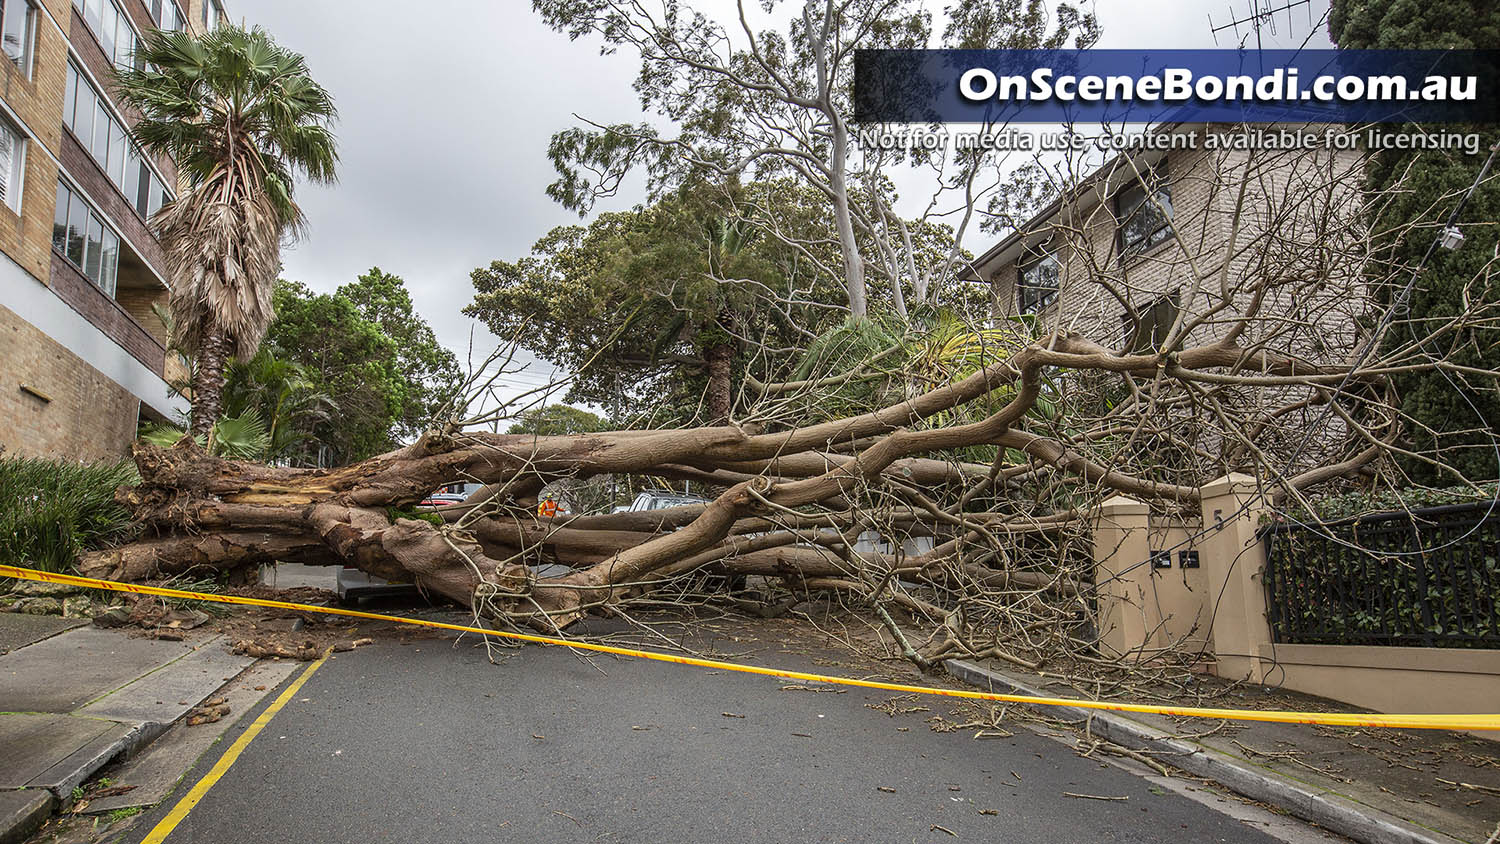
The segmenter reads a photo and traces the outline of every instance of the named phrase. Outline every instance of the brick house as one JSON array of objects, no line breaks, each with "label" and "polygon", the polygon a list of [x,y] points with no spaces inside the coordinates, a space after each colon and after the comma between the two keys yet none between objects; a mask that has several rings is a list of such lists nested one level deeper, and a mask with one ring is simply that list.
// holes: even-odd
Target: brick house
[{"label": "brick house", "polygon": [[93,459],[124,455],[141,419],[165,420],[186,407],[168,391],[167,381],[182,375],[176,358],[167,354],[165,329],[151,307],[165,302],[170,284],[161,248],[147,227],[148,217],[173,197],[178,176],[171,162],[147,157],[129,137],[134,116],[119,108],[108,83],[110,66],[127,64],[143,31],[157,27],[199,32],[217,25],[224,11],[216,0],[0,0],[0,179],[0,443],[6,453]]},{"label": "brick house", "polygon": [[[1348,363],[1364,340],[1370,303],[1365,275],[1368,239],[1362,210],[1363,156],[1358,152],[1311,148],[1251,151],[1210,146],[1209,136],[1242,131],[1231,127],[1177,124],[1158,132],[1174,139],[1169,148],[1119,153],[1075,181],[1075,186],[972,262],[968,281],[988,284],[993,322],[1003,326],[1020,317],[1040,336],[1053,331],[1072,331],[1115,351],[1132,352],[1206,344],[1230,336],[1241,348],[1263,347],[1317,364]],[[1178,482],[1195,483],[1233,471],[1251,471],[1258,461],[1242,442],[1226,440],[1222,421],[1211,407],[1180,397],[1173,403],[1151,404],[1154,424],[1141,457],[1176,473]],[[1297,386],[1240,391],[1220,389],[1219,399],[1246,417],[1260,420],[1248,435],[1259,453],[1294,471],[1309,468],[1336,455],[1350,432],[1338,418],[1324,419],[1313,442],[1301,436],[1314,417]],[[1124,401],[1099,383],[1077,383],[1100,402]]]},{"label": "brick house", "polygon": [[1363,235],[1359,213],[1362,158],[1359,152],[1299,149],[1272,152],[1206,148],[1208,135],[1230,131],[1225,127],[1179,124],[1162,130],[1181,142],[1170,149],[1118,154],[972,262],[970,280],[988,283],[996,321],[1027,314],[1042,331],[1061,329],[1077,332],[1109,348],[1136,351],[1159,347],[1179,318],[1189,343],[1209,342],[1242,323],[1252,287],[1262,286],[1264,299],[1259,316],[1244,329],[1280,349],[1324,361],[1341,359],[1356,346],[1356,320],[1368,308],[1355,244]]}]

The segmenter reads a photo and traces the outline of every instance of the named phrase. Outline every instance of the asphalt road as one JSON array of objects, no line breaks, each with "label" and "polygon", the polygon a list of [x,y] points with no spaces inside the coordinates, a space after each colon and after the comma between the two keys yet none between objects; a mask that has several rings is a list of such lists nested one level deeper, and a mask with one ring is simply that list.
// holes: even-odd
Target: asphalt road
[{"label": "asphalt road", "polygon": [[[1117,767],[1080,757],[1057,741],[1020,729],[1013,738],[974,740],[972,731],[932,732],[924,720],[949,709],[942,700],[896,700],[889,693],[854,689],[840,693],[781,688],[789,681],[637,660],[594,657],[591,664],[564,650],[526,647],[490,665],[484,647],[423,639],[404,645],[389,641],[332,657],[269,723],[166,842],[589,842],[944,842],[956,840],[1072,844],[1076,842],[1272,842],[1277,839]],[[250,721],[248,716],[185,780],[183,790],[135,824],[128,840],[139,841]],[[799,654],[767,653],[763,662],[836,672],[810,651]],[[1102,800],[1065,796],[1065,792],[1129,799]],[[893,714],[874,707],[929,709]]]}]

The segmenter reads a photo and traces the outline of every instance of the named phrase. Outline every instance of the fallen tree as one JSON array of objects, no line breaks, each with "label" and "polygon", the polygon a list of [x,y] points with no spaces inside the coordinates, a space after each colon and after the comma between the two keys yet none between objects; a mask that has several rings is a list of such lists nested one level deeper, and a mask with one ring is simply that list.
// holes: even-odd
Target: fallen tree
[{"label": "fallen tree", "polygon": [[[1159,511],[1197,513],[1201,484],[1232,471],[1253,475],[1272,504],[1297,506],[1314,487],[1403,485],[1403,464],[1418,462],[1452,483],[1466,483],[1442,449],[1414,452],[1391,375],[1421,367],[1443,371],[1470,389],[1493,389],[1495,372],[1450,366],[1444,344],[1456,329],[1494,331],[1497,305],[1477,278],[1473,308],[1421,336],[1392,300],[1416,278],[1408,267],[1379,265],[1370,257],[1356,163],[1294,154],[1205,155],[1184,178],[1212,179],[1216,199],[1193,218],[1181,210],[1166,231],[1172,242],[1147,257],[1157,272],[1138,290],[1096,223],[1109,203],[1067,210],[1049,224],[1056,249],[1073,251],[1060,302],[1084,302],[1023,330],[970,324],[960,342],[962,366],[881,351],[795,380],[745,379],[730,425],[548,436],[485,432],[516,413],[505,407],[465,417],[462,405],[407,447],[345,467],[318,471],[215,458],[186,440],[169,449],[135,446],[141,484],[119,491],[143,530],[133,543],[83,556],[79,567],[91,576],[133,580],[210,572],[240,573],[276,561],[353,566],[388,580],[410,580],[493,621],[559,632],[589,612],[629,614],[633,605],[724,603],[776,613],[815,593],[868,609],[906,657],[925,666],[948,654],[992,655],[1031,667],[1059,657],[1103,665],[1127,655],[1103,653],[1089,621],[1093,572],[1088,523],[1100,502],[1119,493],[1146,501]],[[608,476],[642,476],[688,481],[716,490],[708,503],[656,511],[537,517],[537,496],[551,485]],[[833,391],[866,386],[874,371],[885,386],[885,405],[850,415],[826,412]],[[435,512],[417,509],[428,493],[456,480],[485,485],[469,502]],[[1163,277],[1180,284],[1172,319],[1144,333],[1146,303],[1160,301]],[[1121,349],[1097,342],[1121,310],[1129,331]],[[1127,158],[1096,180],[1150,181]],[[482,393],[489,383],[475,375],[470,393]],[[751,576],[760,591],[736,588]]]},{"label": "fallen tree", "polygon": [[[1008,468],[919,457],[986,444],[1025,455],[1027,470],[1053,472],[1084,488],[1121,492],[1171,505],[1195,503],[1197,488],[1144,477],[1098,462],[1066,441],[1028,431],[1022,421],[1036,407],[1045,368],[1114,373],[1122,378],[1153,378],[1168,370],[1180,380],[1215,371],[1231,382],[1273,378],[1318,380],[1351,373],[1222,342],[1165,354],[1118,354],[1077,336],[1057,334],[1029,344],[966,378],[867,414],[774,432],[752,424],[665,431],[626,431],[551,437],[448,430],[428,433],[408,447],[340,469],[320,470],[272,467],[210,456],[186,440],[167,450],[141,442],[134,449],[142,483],[120,492],[148,533],[132,545],[86,555],[80,566],[90,576],[132,580],[211,570],[241,570],[277,561],[352,565],[386,579],[411,581],[497,620],[524,621],[548,631],[563,628],[590,610],[608,610],[696,570],[779,578],[796,590],[833,589],[954,624],[952,602],[922,598],[900,583],[923,584],[946,596],[971,591],[1023,604],[1040,592],[1065,603],[1081,586],[1065,566],[1034,572],[1006,564],[1012,535],[1075,523],[1079,514],[1000,506],[970,512],[953,497],[940,505],[921,491],[944,487],[959,490],[995,485]],[[536,493],[551,481],[602,474],[690,475],[717,478],[725,489],[710,503],[651,512],[539,519],[535,514]],[[923,554],[856,551],[853,537],[870,528],[944,538]],[[430,492],[457,477],[487,484],[480,501],[437,514],[412,510]],[[1010,395],[995,412],[967,424],[924,428],[926,420],[1002,391]],[[875,490],[902,499],[902,507],[867,507]],[[569,573],[543,577],[534,572],[542,561],[567,565]],[[1354,472],[1380,455],[1360,452],[1347,467]],[[1286,479],[1291,489],[1318,480],[1314,472]]]}]

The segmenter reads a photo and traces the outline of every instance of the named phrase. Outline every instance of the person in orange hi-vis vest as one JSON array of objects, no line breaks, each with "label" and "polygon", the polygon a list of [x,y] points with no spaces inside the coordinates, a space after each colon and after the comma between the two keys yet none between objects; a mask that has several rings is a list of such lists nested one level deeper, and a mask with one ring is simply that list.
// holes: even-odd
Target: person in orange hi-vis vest
[{"label": "person in orange hi-vis vest", "polygon": [[538,515],[541,517],[551,518],[556,516],[558,512],[558,505],[552,495],[548,495],[538,506]]}]

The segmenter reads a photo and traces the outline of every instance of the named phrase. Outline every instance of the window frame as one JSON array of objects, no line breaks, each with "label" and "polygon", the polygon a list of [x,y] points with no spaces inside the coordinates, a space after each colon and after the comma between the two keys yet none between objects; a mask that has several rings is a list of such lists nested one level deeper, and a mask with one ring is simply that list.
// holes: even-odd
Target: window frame
[{"label": "window frame", "polygon": [[[1057,249],[1040,252],[1031,260],[1016,265],[1016,301],[1018,314],[1039,314],[1056,302],[1060,288],[1061,272],[1061,262]],[[1035,270],[1049,261],[1054,265],[1053,285],[1049,287],[1027,281],[1027,273]],[[1045,291],[1028,302],[1027,290]]]},{"label": "window frame", "polygon": [[[65,194],[68,200],[60,247],[58,238],[59,233],[56,221],[57,209],[54,210],[53,249],[81,274],[113,300],[117,291],[119,262],[122,250],[128,243],[83,192],[59,175],[58,188],[59,207]],[[99,233],[97,242],[91,239],[95,227]],[[78,253],[76,257],[71,250],[76,246]]]},{"label": "window frame", "polygon": [[[149,162],[149,158],[136,142],[122,118],[114,111],[112,105],[83,70],[71,58],[67,64],[72,96],[66,86],[63,124],[89,154],[110,182],[126,199],[128,204],[143,221],[148,221],[160,204],[174,197],[165,180]],[[166,198],[153,205],[150,191],[143,205],[141,195],[131,196],[125,189],[132,181],[126,172],[133,160],[143,169],[134,181],[139,186],[141,174],[154,186],[159,186]],[[92,103],[89,138],[83,137],[76,125],[78,110],[86,103]],[[95,148],[100,130],[99,117],[104,116],[103,156],[96,154]],[[74,113],[70,115],[65,107],[70,98],[74,103]],[[114,141],[117,137],[123,141],[123,149],[117,147]],[[115,161],[116,151],[122,152],[121,161]]]},{"label": "window frame", "polygon": [[[25,79],[31,80],[34,67],[38,12],[34,0],[0,0],[0,39],[3,39],[6,30],[5,23],[17,3],[24,7],[24,31],[21,57],[11,57],[7,51],[5,55],[6,59],[10,60]],[[5,51],[0,47],[0,53]]]},{"label": "window frame", "polygon": [[[128,12],[115,0],[72,0],[73,5],[78,11],[109,61],[116,66],[127,68],[134,66],[133,57],[138,48],[141,36]],[[105,33],[104,19],[108,16],[103,11],[106,6],[111,7],[115,25],[112,32]],[[90,9],[97,5],[100,11],[91,19],[89,15]]]},{"label": "window frame", "polygon": [[[1139,322],[1132,321],[1128,312],[1121,315],[1123,334],[1122,341],[1126,354],[1138,354],[1157,353],[1161,351],[1160,345],[1174,324],[1181,309],[1178,291],[1162,294],[1149,301],[1146,306],[1135,309],[1140,318]],[[1165,323],[1160,317],[1163,312],[1167,315]],[[1151,330],[1144,331],[1149,325]],[[1158,339],[1157,333],[1163,335]]]},{"label": "window frame", "polygon": [[[176,32],[186,31],[188,18],[176,0],[152,0],[150,5],[151,17],[159,29]],[[176,25],[169,26],[166,20],[169,12],[173,15],[172,23]]]},{"label": "window frame", "polygon": [[11,143],[11,151],[7,164],[8,172],[4,173],[3,195],[0,204],[18,215],[20,215],[25,186],[25,166],[28,148],[28,136],[7,117],[0,117],[0,131],[9,136]]},{"label": "window frame", "polygon": [[[1116,220],[1116,240],[1120,257],[1125,258],[1146,252],[1169,239],[1173,234],[1174,207],[1172,203],[1170,179],[1167,162],[1163,159],[1117,189],[1113,198],[1113,208]],[[1127,239],[1127,228],[1144,210],[1148,213],[1165,212],[1160,223],[1148,233],[1135,239]],[[1128,212],[1123,210],[1126,200],[1138,191],[1141,199]]]}]

